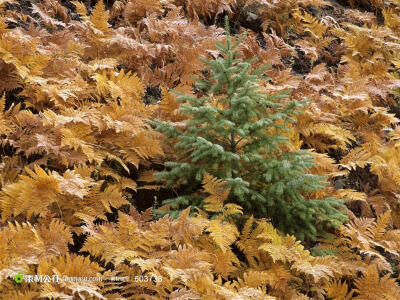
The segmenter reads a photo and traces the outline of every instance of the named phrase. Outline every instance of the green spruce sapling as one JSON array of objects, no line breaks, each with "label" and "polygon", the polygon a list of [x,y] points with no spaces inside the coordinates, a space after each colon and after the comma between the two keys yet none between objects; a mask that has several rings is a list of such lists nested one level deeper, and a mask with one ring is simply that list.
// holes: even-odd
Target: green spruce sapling
[{"label": "green spruce sapling", "polygon": [[153,125],[169,139],[176,141],[175,146],[179,160],[166,163],[167,171],[156,173],[156,178],[165,182],[168,187],[179,185],[183,187],[181,196],[162,202],[170,205],[169,215],[175,216],[187,206],[203,207],[202,200],[207,196],[198,192],[203,176],[206,172],[225,181],[231,190],[228,201],[241,205],[246,213],[259,217],[268,217],[278,229],[286,233],[293,234],[300,239],[315,239],[317,235],[324,234],[327,227],[336,227],[346,220],[343,201],[332,197],[321,199],[305,199],[304,195],[322,188],[325,183],[320,176],[304,173],[315,164],[312,157],[305,149],[295,153],[284,153],[279,146],[290,141],[281,133],[288,130],[287,123],[295,123],[293,116],[300,113],[299,109],[306,105],[305,101],[290,100],[285,106],[277,100],[288,97],[289,91],[272,96],[260,91],[259,81],[266,78],[262,75],[266,67],[252,70],[252,60],[244,61],[238,58],[236,48],[242,42],[243,38],[232,44],[228,23],[226,19],[226,43],[217,42],[216,48],[220,54],[217,59],[200,59],[205,63],[207,76],[196,78],[196,86],[206,95],[202,98],[179,94],[180,110],[182,114],[189,116],[185,128],[178,128],[167,122],[154,121]]}]

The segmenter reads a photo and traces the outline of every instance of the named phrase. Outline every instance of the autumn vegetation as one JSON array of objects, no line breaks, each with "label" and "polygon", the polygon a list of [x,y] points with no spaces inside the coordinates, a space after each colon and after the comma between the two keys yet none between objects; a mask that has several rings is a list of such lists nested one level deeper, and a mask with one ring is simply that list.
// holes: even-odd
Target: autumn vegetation
[{"label": "autumn vegetation", "polygon": [[[78,1],[50,0],[34,1],[0,0],[0,299],[170,299],[303,300],[307,299],[358,300],[400,299],[400,3],[396,0],[160,0]],[[103,278],[99,281],[30,282],[13,280],[16,274]],[[119,282],[115,277],[130,279]]]}]

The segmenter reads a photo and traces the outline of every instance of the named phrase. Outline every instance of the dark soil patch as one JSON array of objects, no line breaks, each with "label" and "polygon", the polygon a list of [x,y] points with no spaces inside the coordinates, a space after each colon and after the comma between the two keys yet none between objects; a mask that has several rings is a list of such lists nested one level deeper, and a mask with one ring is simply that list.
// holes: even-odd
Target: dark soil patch
[{"label": "dark soil patch", "polygon": [[[225,28],[225,18],[227,15],[224,11],[224,13],[218,15],[216,18],[212,17],[207,18],[202,20],[202,22],[206,27],[214,25],[215,26],[221,28]],[[229,20],[230,34],[235,35],[239,33],[240,26],[244,26],[238,20],[237,15],[233,15]]]},{"label": "dark soil patch", "polygon": [[[83,0],[79,1],[82,2],[87,7],[88,11],[91,11],[96,4],[97,4],[98,0]],[[72,1],[65,0],[61,0],[61,4],[66,7],[75,11],[75,5],[70,2]],[[106,8],[111,8],[116,0],[103,0],[104,5],[105,3]]]},{"label": "dark soil patch", "polygon": [[5,110],[7,110],[13,105],[21,104],[21,109],[25,109],[24,97],[18,95],[22,90],[22,88],[18,88],[10,91],[6,91],[5,98],[6,96],[5,105]]},{"label": "dark soil patch", "polygon": [[355,170],[351,170],[348,176],[344,179],[345,187],[343,188],[350,188],[356,190],[363,193],[368,183],[369,189],[375,190],[374,189],[378,188],[378,176],[372,173],[371,173],[369,165],[364,168],[357,167]]},{"label": "dark soil patch", "polygon": [[156,85],[158,86],[147,86],[145,93],[144,97],[143,95],[143,100],[145,104],[153,104],[161,100],[162,98],[162,94],[161,90],[160,85]]},{"label": "dark soil patch", "polygon": [[395,114],[396,119],[397,118],[400,118],[400,98],[396,96],[392,95],[395,101],[395,103],[388,103],[387,105],[389,114],[390,113]]},{"label": "dark soil patch", "polygon": [[293,72],[297,73],[302,75],[310,73],[311,69],[312,69],[311,60],[305,57],[305,54],[301,51],[297,49],[296,49],[298,56],[293,58],[294,60],[292,67]]},{"label": "dark soil patch", "polygon": [[[350,171],[349,175],[341,179],[342,184],[341,188],[348,189],[353,189],[359,192],[364,192],[367,185],[369,190],[375,190],[378,186],[378,176],[370,172],[370,168],[371,167],[367,166],[364,168],[357,167],[355,170]],[[347,207],[353,212],[356,217],[362,217],[362,211],[363,213],[362,204],[360,201],[353,201],[346,203]]]}]

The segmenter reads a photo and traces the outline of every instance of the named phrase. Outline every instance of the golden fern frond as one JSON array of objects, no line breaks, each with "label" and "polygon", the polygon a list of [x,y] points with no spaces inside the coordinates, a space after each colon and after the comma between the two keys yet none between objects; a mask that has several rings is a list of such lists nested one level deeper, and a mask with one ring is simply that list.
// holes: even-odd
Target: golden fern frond
[{"label": "golden fern frond", "polygon": [[341,166],[349,170],[354,169],[358,166],[362,168],[371,163],[374,156],[374,154],[367,150],[366,147],[361,146],[354,149],[349,152],[341,161],[340,166]]},{"label": "golden fern frond", "polygon": [[[4,289],[6,290],[2,291],[2,296],[6,298],[4,299],[24,299],[29,300],[37,298],[40,298],[40,292],[38,291],[14,291],[10,289]],[[60,294],[60,297],[64,296],[62,295],[64,294]]]},{"label": "golden fern frond", "polygon": [[354,290],[358,295],[352,299],[359,300],[390,299],[396,300],[400,298],[400,288],[396,282],[396,278],[390,278],[390,274],[385,275],[381,278],[377,269],[374,265],[369,265],[361,278],[356,279],[354,283],[356,288]]},{"label": "golden fern frond", "polygon": [[[290,283],[292,276],[285,266],[281,264],[274,264],[267,270],[262,270],[258,271],[249,270],[246,274],[252,275],[256,275],[254,279],[249,278],[248,281],[257,283],[257,282],[265,282],[272,290],[272,295],[279,295],[281,291],[285,291],[289,297],[289,299],[291,295],[296,300],[295,294],[297,294],[293,288]],[[240,277],[238,280],[239,285],[244,287],[247,282],[247,278],[243,275],[243,281]]]},{"label": "golden fern frond", "polygon": [[319,39],[320,38],[324,35],[329,27],[329,26],[325,25],[318,21],[318,19],[312,16],[305,11],[300,11],[298,8],[293,14],[294,17],[302,21],[306,31],[310,32],[313,36]]},{"label": "golden fern frond", "polygon": [[17,165],[19,165],[18,158],[14,156],[15,157],[9,158],[11,157],[3,157],[3,161],[0,165],[0,189],[9,184],[14,183],[17,179],[18,175],[21,170],[21,167]]},{"label": "golden fern frond", "polygon": [[[137,229],[135,222],[131,220],[128,220],[122,216],[118,227],[113,226],[110,224],[105,224],[95,228],[91,227],[91,218],[80,214],[79,217],[83,219],[87,225],[84,228],[85,231],[91,234],[84,246],[84,251],[89,251],[93,256],[98,256],[107,262],[111,262],[115,264],[119,264],[126,259],[132,259],[139,256],[139,255],[135,248],[141,244],[138,239],[140,236],[135,234]],[[127,241],[129,235],[131,236],[129,244],[122,241]]]},{"label": "golden fern frond", "polygon": [[236,226],[233,224],[216,219],[217,220],[211,220],[208,227],[207,227],[206,231],[209,232],[211,237],[216,244],[220,247],[223,252],[226,252],[231,244],[234,243],[239,235],[239,233]]},{"label": "golden fern frond", "polygon": [[55,172],[54,171],[52,175],[59,180],[59,186],[61,193],[68,194],[76,196],[82,199],[85,196],[89,193],[89,187],[93,184],[93,180],[89,177],[84,178],[74,170],[66,170],[62,176]]},{"label": "golden fern frond", "polygon": [[12,277],[20,271],[25,271],[29,269],[29,264],[38,262],[38,258],[41,253],[41,248],[32,231],[33,227],[30,223],[24,223],[20,224],[18,223],[12,224],[10,223],[6,226],[1,227],[0,232],[0,282],[2,284],[7,277]]},{"label": "golden fern frond", "polygon": [[[101,1],[98,1],[93,10],[89,18],[89,20],[93,26],[92,25],[92,30],[93,28],[95,34],[102,37],[102,36],[106,35],[110,32],[110,28],[111,26],[108,22],[109,17],[109,13],[105,8],[105,6],[103,0],[99,0]],[[79,7],[81,11],[81,12],[83,16],[84,11]]]},{"label": "golden fern frond", "polygon": [[141,103],[144,92],[144,87],[140,80],[136,74],[131,74],[131,71],[127,72],[127,73],[123,70],[117,73],[112,70],[103,70],[102,72],[96,73],[92,76],[96,81],[97,85],[97,89],[100,94],[104,96],[110,95],[114,101],[120,98],[122,102],[121,101],[121,105],[131,105],[136,102],[135,106],[139,106],[138,103]]},{"label": "golden fern frond", "polygon": [[264,229],[264,223],[258,223],[256,227],[253,230],[253,226],[255,223],[254,217],[250,216],[247,220],[242,230],[242,232],[235,244],[245,255],[248,261],[250,266],[254,267],[258,266],[261,259],[261,254],[259,250],[259,246],[263,244],[263,240],[257,238],[259,234],[263,233]]},{"label": "golden fern frond", "polygon": [[186,288],[181,288],[176,290],[172,292],[169,296],[171,300],[177,300],[192,299],[196,299],[200,297],[198,293],[196,293],[193,291],[189,290],[185,287]]},{"label": "golden fern frond", "polygon": [[3,93],[2,97],[0,99],[0,115],[2,115],[5,109],[5,93]]},{"label": "golden fern frond", "polygon": [[378,241],[384,237],[387,228],[389,224],[389,221],[391,216],[391,212],[392,211],[388,210],[386,212],[382,214],[377,217],[377,221],[371,226],[368,229],[371,234],[372,239],[376,240]]},{"label": "golden fern frond", "polygon": [[123,205],[129,204],[129,202],[123,195],[120,188],[116,185],[110,185],[101,193],[99,201],[103,204],[104,207],[107,212],[111,213],[111,206],[117,208],[118,208]]},{"label": "golden fern frond", "polygon": [[284,241],[284,237],[282,237],[274,227],[269,223],[263,223],[263,232],[256,237],[264,241],[262,245],[260,245],[258,249],[265,252],[272,258],[273,262],[281,261],[286,263],[286,256],[284,252],[285,248],[283,245]]},{"label": "golden fern frond", "polygon": [[320,0],[299,0],[298,2],[304,6],[311,5],[313,5],[317,7],[324,6],[332,6],[332,3],[330,1]]},{"label": "golden fern frond", "polygon": [[224,204],[230,192],[230,189],[226,188],[226,182],[214,177],[210,174],[206,173],[203,178],[203,191],[207,193],[212,194],[203,200],[206,204],[204,206],[206,212],[222,213],[218,218],[222,218],[223,219],[231,215],[238,214],[242,214],[243,207],[234,203],[230,203]]},{"label": "golden fern frond", "polygon": [[173,232],[172,235],[172,239],[176,245],[182,244],[184,243],[188,244],[192,244],[194,238],[198,238],[202,234],[204,230],[209,224],[209,220],[202,217],[196,218],[189,218],[190,206],[188,208],[181,212],[178,218],[171,224]]},{"label": "golden fern frond", "polygon": [[87,15],[87,11],[86,6],[82,3],[78,1],[71,1],[71,3],[73,3],[75,5],[77,13],[82,17],[86,17]]},{"label": "golden fern frond", "polygon": [[219,179],[214,177],[206,172],[203,177],[203,190],[207,193],[212,194],[205,199],[204,198],[204,202],[206,202],[205,207],[206,211],[213,212],[221,212],[223,208],[224,202],[227,198],[229,194],[230,190],[226,188],[226,183]]},{"label": "golden fern frond", "polygon": [[366,194],[362,192],[358,192],[352,189],[340,189],[336,191],[336,195],[337,194],[339,198],[348,198],[354,201],[361,201],[366,202],[367,198]]},{"label": "golden fern frond", "polygon": [[180,114],[179,109],[180,105],[175,99],[174,95],[169,91],[165,88],[164,87],[161,89],[162,93],[162,99],[160,103],[158,105],[164,117],[164,114],[170,121],[175,122],[181,121],[185,119],[185,117]]},{"label": "golden fern frond", "polygon": [[[91,261],[89,257],[85,257],[80,255],[68,254],[67,255],[59,256],[49,259],[45,259],[40,262],[37,270],[38,274],[49,275],[57,275],[60,281],[62,280],[63,276],[74,277],[101,278],[106,277],[110,274],[109,270],[102,274],[100,272],[105,270],[95,262]],[[52,297],[56,294],[63,294],[65,295],[78,293],[86,298],[87,297],[95,297],[99,299],[106,299],[101,293],[102,280],[89,280],[85,281],[64,281],[60,287],[60,282],[51,282],[43,285],[43,288],[41,292],[41,297]]]},{"label": "golden fern frond", "polygon": [[38,226],[33,226],[29,223],[15,224],[10,223],[6,226],[1,227],[0,232],[0,283],[3,284],[6,277],[12,277],[21,271],[29,274],[31,270],[30,266],[38,264],[41,259],[50,259],[61,255],[65,255],[68,251],[68,243],[72,243],[72,236],[67,226],[59,220],[53,220],[48,224],[42,224]]},{"label": "golden fern frond", "polygon": [[228,203],[223,206],[222,216],[225,217],[237,214],[243,214],[243,207],[239,205],[232,203]]},{"label": "golden fern frond", "polygon": [[[299,130],[301,134],[303,134],[306,138],[304,142],[318,147],[313,148],[320,148],[323,150],[331,148],[336,149],[342,149],[346,150],[348,145],[357,140],[355,136],[348,130],[333,124],[321,123],[317,123],[313,124],[310,124],[306,127]],[[327,145],[322,146],[321,138],[316,139],[316,136],[325,138],[329,140],[333,141],[333,143],[323,143]]]},{"label": "golden fern frond", "polygon": [[9,125],[6,121],[4,117],[5,101],[5,92],[2,97],[0,99],[0,134],[6,134],[10,132],[11,130],[10,126]]},{"label": "golden fern frond", "polygon": [[22,58],[18,54],[23,52],[23,45],[18,43],[12,39],[8,39],[3,36],[0,39],[0,58],[7,64],[12,64],[15,68],[19,76],[24,79],[28,76],[29,72],[29,68],[21,61]]},{"label": "golden fern frond", "polygon": [[251,215],[246,221],[244,225],[241,233],[241,237],[244,238],[250,238],[250,236],[254,222],[254,217]]},{"label": "golden fern frond", "polygon": [[354,290],[353,290],[349,292],[347,283],[345,281],[337,280],[333,280],[326,285],[324,289],[326,290],[326,296],[328,297],[333,299],[331,300],[348,300],[352,299],[354,292]]},{"label": "golden fern frond", "polygon": [[58,219],[52,219],[48,225],[44,223],[37,229],[33,230],[36,239],[42,246],[47,256],[53,256],[62,255],[68,252],[68,243],[73,244],[72,235],[70,229],[65,223]]},{"label": "golden fern frond", "polygon": [[243,283],[241,283],[242,286],[255,287],[261,286],[264,285],[273,285],[273,279],[274,279],[269,270],[267,271],[262,271],[248,270],[250,271],[244,273],[243,276]]},{"label": "golden fern frond", "polygon": [[24,212],[28,218],[33,215],[43,215],[47,212],[47,207],[52,203],[57,201],[57,194],[61,192],[58,183],[60,182],[50,172],[46,173],[43,169],[36,165],[34,165],[34,171],[27,168],[24,169],[29,176],[21,175],[20,174],[19,181],[8,185],[3,188],[0,198],[0,205],[2,212],[2,219],[5,220],[12,215],[16,216]]}]

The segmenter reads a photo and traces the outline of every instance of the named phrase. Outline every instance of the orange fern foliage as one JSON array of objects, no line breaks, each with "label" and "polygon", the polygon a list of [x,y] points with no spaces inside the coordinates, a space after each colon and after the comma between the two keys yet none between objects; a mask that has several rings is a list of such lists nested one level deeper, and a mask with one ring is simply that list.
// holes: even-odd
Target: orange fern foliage
[{"label": "orange fern foliage", "polygon": [[[299,1],[267,0],[154,0],[118,0],[108,9],[109,1],[99,0],[92,8],[85,4],[91,1],[33,1],[28,8],[13,0],[0,0],[0,299],[7,299],[249,299],[314,299],[357,300],[400,299],[399,277],[400,217],[400,152],[399,106],[400,92],[400,4],[399,0],[345,1],[303,0]],[[167,191],[152,177],[165,161],[174,159],[174,144],[166,144],[146,121],[157,118],[185,127],[187,118],[181,112],[172,89],[202,96],[202,91],[193,86],[192,76],[204,69],[199,56],[215,57],[214,44],[224,38],[220,22],[222,15],[228,15],[233,26],[232,35],[245,32],[247,36],[239,46],[239,56],[245,59],[257,57],[252,66],[271,65],[260,88],[270,93],[291,90],[291,99],[310,99],[303,114],[295,116],[298,123],[283,134],[290,140],[288,152],[308,148],[316,161],[311,173],[325,176],[330,183],[309,198],[334,196],[347,199],[349,222],[333,233],[334,239],[302,244],[293,237],[281,235],[268,220],[250,217],[243,208],[227,201],[229,192],[222,181],[207,174],[198,192],[206,194],[204,211],[199,209],[192,218],[186,209],[175,219],[154,219],[150,208],[171,193],[179,196],[180,190]],[[102,280],[27,282],[40,276],[93,277]],[[26,279],[19,284],[12,278],[22,273]],[[152,97],[154,101],[147,105],[144,100]]]},{"label": "orange fern foliage", "polygon": [[220,1],[212,0],[199,1],[187,0],[175,0],[174,3],[175,5],[184,7],[188,14],[191,18],[208,17],[212,17],[210,16],[216,17],[220,14],[224,12],[231,14],[233,9],[236,5],[236,0],[224,0]]}]

